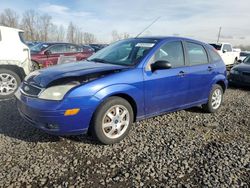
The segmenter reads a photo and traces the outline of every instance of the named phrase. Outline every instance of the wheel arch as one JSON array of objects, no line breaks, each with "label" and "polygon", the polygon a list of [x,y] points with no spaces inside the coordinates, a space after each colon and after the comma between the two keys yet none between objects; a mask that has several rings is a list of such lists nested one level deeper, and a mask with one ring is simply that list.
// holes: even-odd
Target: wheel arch
[{"label": "wheel arch", "polygon": [[26,75],[25,74],[24,70],[20,67],[19,67],[16,65],[0,65],[0,71],[2,69],[6,69],[14,72],[20,77],[21,81],[25,78]]},{"label": "wheel arch", "polygon": [[214,84],[217,84],[221,86],[223,90],[223,93],[225,93],[227,87],[226,86],[225,82],[221,80],[218,81]]}]

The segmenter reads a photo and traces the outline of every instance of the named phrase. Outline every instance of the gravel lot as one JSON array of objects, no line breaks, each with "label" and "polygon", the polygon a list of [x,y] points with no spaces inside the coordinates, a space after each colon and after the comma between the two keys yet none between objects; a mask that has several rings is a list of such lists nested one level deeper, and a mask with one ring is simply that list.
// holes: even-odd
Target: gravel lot
[{"label": "gravel lot", "polygon": [[109,146],[100,145],[87,136],[61,137],[50,136],[28,125],[21,118],[18,113],[13,99],[0,102],[0,187],[14,186],[33,187],[41,186],[54,187],[136,187],[142,186],[163,187],[169,186],[190,187],[222,187],[226,186],[249,187],[250,181],[250,88],[229,88],[226,93],[224,100],[224,104],[218,113],[212,114],[203,113],[198,107],[148,119],[134,124],[129,136],[121,143]]}]

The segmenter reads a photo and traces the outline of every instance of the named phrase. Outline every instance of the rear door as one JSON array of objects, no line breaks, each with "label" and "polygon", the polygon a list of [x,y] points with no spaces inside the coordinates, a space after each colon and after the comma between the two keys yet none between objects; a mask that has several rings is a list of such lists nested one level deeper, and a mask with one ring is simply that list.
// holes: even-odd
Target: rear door
[{"label": "rear door", "polygon": [[189,86],[187,101],[188,104],[199,103],[199,102],[207,100],[211,88],[210,85],[212,80],[215,74],[215,65],[214,63],[210,63],[210,61],[206,48],[202,44],[193,42],[194,41],[186,41],[185,43],[185,47],[187,58],[187,59],[189,66],[188,72]]},{"label": "rear door", "polygon": [[[186,104],[187,93],[188,89],[188,83],[189,81],[186,76],[187,70],[185,63],[183,45],[181,41],[178,40],[176,41],[167,42],[160,47],[151,58],[145,68],[144,76],[145,102],[145,111],[147,115],[152,115],[171,110],[178,108]],[[161,60],[170,62],[173,68],[162,70],[157,70],[153,72],[151,70],[151,64]]]}]

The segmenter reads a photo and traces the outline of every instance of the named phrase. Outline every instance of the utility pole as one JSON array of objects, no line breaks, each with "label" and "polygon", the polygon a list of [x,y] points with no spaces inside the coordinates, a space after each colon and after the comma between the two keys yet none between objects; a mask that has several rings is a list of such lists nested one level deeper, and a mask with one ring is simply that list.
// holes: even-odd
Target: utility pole
[{"label": "utility pole", "polygon": [[221,32],[221,28],[220,26],[218,36],[217,43],[219,43]]}]

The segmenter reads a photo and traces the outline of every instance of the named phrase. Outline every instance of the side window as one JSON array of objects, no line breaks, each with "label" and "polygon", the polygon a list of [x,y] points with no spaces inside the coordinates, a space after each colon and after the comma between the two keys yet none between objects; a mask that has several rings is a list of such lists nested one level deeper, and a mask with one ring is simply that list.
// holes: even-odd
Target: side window
[{"label": "side window", "polygon": [[65,53],[66,51],[66,46],[64,45],[54,45],[54,46],[50,48],[51,53],[54,54],[61,53]]},{"label": "side window", "polygon": [[186,43],[187,48],[187,52],[190,64],[191,65],[195,65],[206,64],[208,63],[208,59],[207,54],[203,46],[195,43],[189,42]]},{"label": "side window", "polygon": [[1,30],[0,31],[0,41],[2,41]]},{"label": "side window", "polygon": [[212,61],[220,61],[221,59],[220,55],[215,51],[209,48],[207,49],[209,49],[209,53],[212,59]]},{"label": "side window", "polygon": [[67,49],[66,52],[69,53],[74,53],[78,52],[78,47],[74,45],[67,45]]},{"label": "side window", "polygon": [[185,65],[184,60],[184,54],[182,44],[180,41],[177,41],[173,42],[167,43],[160,47],[156,52],[151,58],[149,62],[150,62],[148,66],[150,66],[150,64],[160,60],[168,61],[171,64],[173,68],[183,66]]},{"label": "side window", "polygon": [[232,49],[231,45],[227,44],[224,44],[223,49],[224,50],[226,50],[228,52],[232,52]]}]

